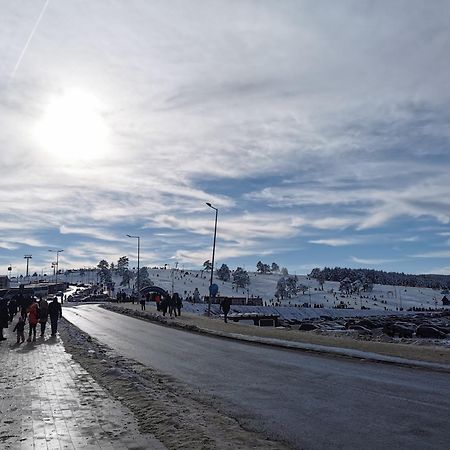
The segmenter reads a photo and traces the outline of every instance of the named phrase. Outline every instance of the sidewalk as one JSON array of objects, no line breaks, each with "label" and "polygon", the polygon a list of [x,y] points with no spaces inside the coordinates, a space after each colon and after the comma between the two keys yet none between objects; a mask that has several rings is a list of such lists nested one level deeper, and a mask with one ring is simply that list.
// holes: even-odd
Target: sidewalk
[{"label": "sidewalk", "polygon": [[67,354],[59,337],[51,338],[48,330],[45,338],[39,338],[33,343],[16,344],[16,337],[12,332],[12,325],[4,331],[8,340],[0,342],[0,449],[28,449],[32,448],[45,449],[164,449],[165,447],[151,435],[140,433],[133,415],[119,402],[115,400],[78,364]]},{"label": "sidewalk", "polygon": [[362,341],[346,338],[337,338],[302,332],[295,330],[279,329],[271,327],[260,327],[229,321],[225,324],[222,320],[182,311],[181,316],[173,319],[167,315],[164,319],[153,304],[147,304],[146,311],[141,311],[140,305],[127,303],[120,304],[104,304],[106,308],[131,315],[157,321],[163,324],[220,337],[273,346],[289,349],[294,349],[351,358],[362,359],[370,361],[450,372],[450,349],[442,347],[418,346],[399,343],[394,344],[369,341]]}]

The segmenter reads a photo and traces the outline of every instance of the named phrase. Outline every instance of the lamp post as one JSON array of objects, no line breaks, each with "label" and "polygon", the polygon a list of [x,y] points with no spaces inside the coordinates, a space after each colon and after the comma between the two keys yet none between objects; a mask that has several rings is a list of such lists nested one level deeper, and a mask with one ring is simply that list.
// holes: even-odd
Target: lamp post
[{"label": "lamp post", "polygon": [[138,302],[140,299],[140,252],[140,236],[136,236],[127,234],[126,237],[137,239],[137,286],[138,298]]},{"label": "lamp post", "polygon": [[49,252],[57,253],[56,254],[56,273],[55,280],[56,290],[57,288],[57,283],[59,267],[59,253],[63,252],[65,250],[61,249],[59,250],[49,250]]},{"label": "lamp post", "polygon": [[28,280],[29,274],[29,260],[32,259],[32,255],[25,255],[24,258],[25,259],[27,260],[26,265],[26,277]]},{"label": "lamp post", "polygon": [[214,207],[211,203],[207,202],[206,201],[207,206],[215,210],[215,218],[214,237],[213,241],[212,260],[211,269],[210,284],[208,300],[208,316],[210,316],[211,304],[212,287],[213,283],[213,274],[214,268],[215,252],[216,238],[217,230],[218,208]]}]

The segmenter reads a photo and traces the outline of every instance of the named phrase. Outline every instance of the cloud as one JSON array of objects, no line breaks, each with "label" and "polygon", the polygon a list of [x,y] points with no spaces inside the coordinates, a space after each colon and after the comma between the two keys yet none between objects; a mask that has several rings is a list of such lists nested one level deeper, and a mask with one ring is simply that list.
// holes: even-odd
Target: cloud
[{"label": "cloud", "polygon": [[449,258],[450,256],[450,250],[442,250],[438,251],[432,251],[411,255],[411,257],[416,258]]},{"label": "cloud", "polygon": [[120,240],[125,241],[125,237],[119,237],[115,234],[98,228],[78,227],[72,227],[64,225],[61,225],[59,230],[61,234],[71,234],[82,235],[101,240],[112,241],[118,241]]},{"label": "cloud", "polygon": [[325,245],[335,247],[345,246],[357,244],[355,243],[359,242],[354,239],[336,238],[334,239],[322,239],[310,240],[309,243],[321,245]]},{"label": "cloud", "polygon": [[380,265],[384,264],[398,261],[399,260],[391,259],[381,259],[383,258],[377,259],[370,259],[360,258],[352,256],[351,259],[355,262],[359,264],[370,265]]},{"label": "cloud", "polygon": [[10,243],[8,242],[0,242],[0,248],[6,249],[9,250],[14,250],[14,249],[18,248],[18,246]]},{"label": "cloud", "polygon": [[411,237],[407,237],[399,238],[398,240],[402,242],[415,242],[419,241],[419,236],[409,236]]},{"label": "cloud", "polygon": [[[313,2],[200,2],[186,8],[183,2],[105,2],[71,1],[49,2],[38,28],[33,29],[43,5],[1,4],[0,55],[0,98],[2,189],[1,222],[3,250],[18,259],[23,245],[47,247],[46,242],[56,242],[73,251],[73,261],[92,261],[102,253],[113,259],[129,248],[122,235],[133,230],[143,235],[151,261],[179,257],[196,264],[208,251],[213,218],[204,209],[206,200],[219,207],[219,237],[224,257],[249,258],[265,252],[286,252],[286,248],[301,248],[307,234],[315,236],[311,243],[344,247],[344,241],[322,236],[324,231],[376,229],[379,234],[393,235],[399,222],[412,226],[402,233],[414,234],[421,223],[450,224],[450,196],[448,192],[450,92],[447,88],[450,63],[445,1],[394,3],[388,9],[380,4],[346,2],[322,7]],[[82,148],[69,154],[52,150],[36,139],[33,131],[47,114],[53,99],[65,99],[73,91],[85,93],[79,98],[97,98],[98,112],[108,134],[105,153],[90,161],[81,158]],[[76,120],[62,124],[77,136]],[[31,32],[33,36],[25,53],[21,53]],[[408,238],[402,242],[428,243]],[[47,129],[50,136],[58,121]]]}]

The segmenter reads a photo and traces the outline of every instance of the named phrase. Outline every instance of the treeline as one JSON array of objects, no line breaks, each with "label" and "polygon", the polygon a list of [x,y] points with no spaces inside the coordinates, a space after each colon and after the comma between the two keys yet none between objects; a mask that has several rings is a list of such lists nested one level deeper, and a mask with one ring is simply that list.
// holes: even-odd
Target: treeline
[{"label": "treeline", "polygon": [[326,267],[323,269],[317,268],[313,269],[309,276],[318,280],[327,281],[333,281],[340,282],[346,278],[353,282],[358,280],[363,282],[367,281],[374,284],[391,285],[440,289],[446,289],[450,288],[450,275],[428,274],[419,274],[419,275],[394,272],[386,272],[381,270],[365,269],[354,269],[337,267],[333,268]]}]

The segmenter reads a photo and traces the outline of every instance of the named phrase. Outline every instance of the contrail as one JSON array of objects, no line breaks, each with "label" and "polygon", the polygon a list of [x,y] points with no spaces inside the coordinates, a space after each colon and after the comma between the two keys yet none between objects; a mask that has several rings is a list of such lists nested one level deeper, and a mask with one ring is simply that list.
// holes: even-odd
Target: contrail
[{"label": "contrail", "polygon": [[22,50],[15,66],[11,74],[10,79],[14,78],[15,75],[27,50],[28,47],[44,15],[50,0],[46,0],[44,5],[36,22]]}]

